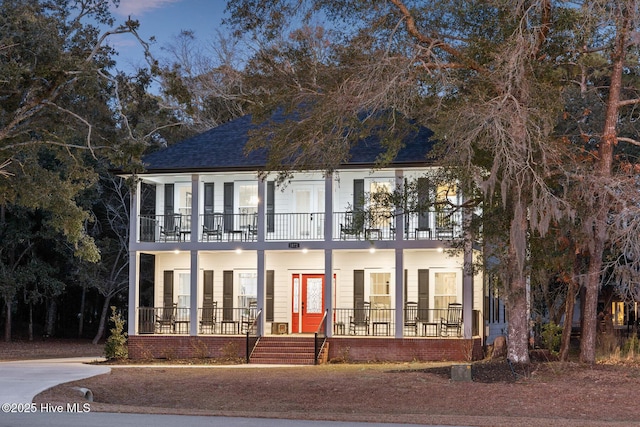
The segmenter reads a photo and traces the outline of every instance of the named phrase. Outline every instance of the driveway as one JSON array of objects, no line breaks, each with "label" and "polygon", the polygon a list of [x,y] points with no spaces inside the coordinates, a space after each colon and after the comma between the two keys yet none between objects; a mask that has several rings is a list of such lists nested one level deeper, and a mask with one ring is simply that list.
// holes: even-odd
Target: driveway
[{"label": "driveway", "polygon": [[82,358],[48,359],[42,360],[29,360],[6,362],[0,362],[0,404],[20,404],[31,403],[36,395],[49,388],[62,383],[68,382],[103,374],[111,372],[109,367],[85,364],[99,359],[98,357]]}]

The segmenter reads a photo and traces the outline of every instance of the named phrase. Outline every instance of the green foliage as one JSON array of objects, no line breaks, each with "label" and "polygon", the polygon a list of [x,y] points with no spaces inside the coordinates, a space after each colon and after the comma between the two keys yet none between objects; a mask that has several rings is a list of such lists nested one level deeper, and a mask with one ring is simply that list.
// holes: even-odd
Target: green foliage
[{"label": "green foliage", "polygon": [[630,338],[625,341],[622,351],[625,354],[629,356],[638,355],[640,352],[640,341],[638,338],[637,334],[633,334]]},{"label": "green foliage", "polygon": [[558,325],[557,326],[554,322],[550,322],[542,326],[542,330],[541,334],[544,346],[553,353],[558,353],[560,349],[562,332],[562,326]]},{"label": "green foliage", "polygon": [[110,335],[105,344],[105,356],[109,359],[124,359],[128,358],[127,334],[124,330],[125,322],[120,313],[117,311],[115,306],[111,307],[112,314],[109,320],[115,325],[110,330]]}]

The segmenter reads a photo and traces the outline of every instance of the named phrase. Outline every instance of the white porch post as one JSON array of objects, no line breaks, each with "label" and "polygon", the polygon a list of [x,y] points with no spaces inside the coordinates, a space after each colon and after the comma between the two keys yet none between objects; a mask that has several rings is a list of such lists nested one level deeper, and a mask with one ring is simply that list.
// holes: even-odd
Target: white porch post
[{"label": "white porch post", "polygon": [[[395,252],[395,316],[394,320],[395,324],[395,338],[402,338],[404,334],[404,316],[403,309],[405,296],[404,295],[404,265],[403,256],[404,252],[402,247],[396,247]],[[401,240],[404,236],[404,215],[406,214],[400,207],[396,207],[395,212],[396,240]],[[402,188],[403,184],[403,170],[396,170],[395,174],[396,184],[397,188]]]},{"label": "white porch post", "polygon": [[192,174],[191,190],[192,194],[191,217],[190,242],[197,242],[199,237],[199,217],[200,208],[199,197],[199,174]]},{"label": "white porch post", "polygon": [[[257,251],[257,309],[263,311],[257,324],[257,333],[259,337],[264,335],[266,319],[266,278],[265,255],[264,248]],[[257,228],[258,232],[257,237],[257,243],[264,243],[266,234],[266,181],[261,178],[258,182],[258,197]]]},{"label": "white porch post", "polygon": [[[405,215],[407,215],[402,206],[396,206],[394,212],[395,215],[394,219],[394,223],[396,231],[395,238],[397,240],[403,240],[405,233]],[[403,170],[396,170],[395,177],[396,187],[402,189],[404,188],[404,177]]]},{"label": "white porch post", "polygon": [[[197,250],[190,250],[190,257],[190,327],[189,329],[191,337],[197,335],[199,322],[198,320],[200,295],[199,294],[199,254]],[[190,242],[198,242],[199,206],[199,174],[193,174],[191,184],[192,201],[191,206],[191,225]]]},{"label": "white porch post", "polygon": [[198,251],[192,250],[190,253],[190,303],[190,335],[193,336],[197,335],[198,331],[198,316],[199,300],[200,300],[198,292],[199,266],[199,260]]},{"label": "white porch post", "polygon": [[257,309],[262,311],[262,313],[257,324],[257,336],[264,336],[264,329],[266,315],[265,304],[266,273],[265,268],[265,250],[258,250],[257,253]]},{"label": "white porch post", "polygon": [[267,184],[266,180],[260,179],[258,182],[258,195],[257,218],[257,227],[258,233],[256,237],[257,238],[257,242],[262,243],[265,241],[266,233],[266,184]]},{"label": "white porch post", "polygon": [[324,298],[325,302],[325,308],[328,314],[326,319],[327,337],[333,336],[333,299],[334,289],[333,270],[333,252],[331,248],[331,243],[333,239],[333,175],[329,173],[325,176],[325,213],[324,236],[325,245],[324,258],[325,292]]},{"label": "white porch post", "polygon": [[130,251],[129,256],[129,292],[128,299],[129,297],[128,318],[128,335],[137,335],[138,327],[137,311],[139,302],[138,274],[139,270],[139,261],[140,257],[138,251]]},{"label": "white porch post", "polygon": [[404,304],[404,283],[403,252],[403,248],[396,248],[395,251],[395,317],[395,338],[402,338],[404,334],[404,314],[403,310]]},{"label": "white porch post", "polygon": [[138,220],[139,216],[138,209],[138,195],[140,192],[140,184],[136,183],[130,194],[130,208],[129,231],[129,293],[128,297],[129,301],[128,312],[128,335],[136,335],[138,328],[136,316],[139,302],[138,276],[139,272],[139,253],[133,249],[134,245],[138,238]]}]

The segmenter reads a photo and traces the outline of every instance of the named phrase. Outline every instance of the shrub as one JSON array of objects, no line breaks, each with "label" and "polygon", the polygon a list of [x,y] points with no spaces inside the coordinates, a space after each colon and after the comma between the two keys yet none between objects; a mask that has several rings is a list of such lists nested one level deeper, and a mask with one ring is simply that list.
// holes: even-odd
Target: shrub
[{"label": "shrub", "polygon": [[630,338],[625,341],[622,351],[625,354],[630,358],[632,358],[640,352],[640,342],[638,339],[637,335],[633,334]]},{"label": "shrub", "polygon": [[556,325],[554,322],[550,322],[542,326],[542,339],[544,347],[553,353],[557,353],[560,349],[562,333],[562,328],[560,325]]},{"label": "shrub", "polygon": [[125,322],[120,313],[116,311],[115,306],[111,306],[112,315],[109,320],[115,325],[110,330],[110,335],[105,344],[105,357],[108,359],[124,359],[128,358],[127,334],[124,330]]}]

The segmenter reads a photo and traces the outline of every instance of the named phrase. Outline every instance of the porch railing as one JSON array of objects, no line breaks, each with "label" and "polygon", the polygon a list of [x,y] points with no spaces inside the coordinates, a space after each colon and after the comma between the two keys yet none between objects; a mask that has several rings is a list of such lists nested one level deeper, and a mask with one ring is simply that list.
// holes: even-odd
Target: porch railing
[{"label": "porch railing", "polygon": [[395,309],[385,308],[361,308],[357,309],[351,308],[336,308],[333,313],[334,327],[333,335],[340,335],[383,336],[393,336],[395,329]]},{"label": "porch railing", "polygon": [[138,330],[140,334],[190,334],[190,308],[174,307],[138,307]]},{"label": "porch railing", "polygon": [[323,317],[314,335],[314,364],[319,364],[318,359],[325,345],[327,337],[327,322],[328,310],[325,310]]},{"label": "porch railing", "polygon": [[246,332],[246,363],[249,363],[252,354],[255,349],[260,338],[258,331],[257,325],[261,318],[262,314],[262,310],[258,310],[255,318],[252,323],[248,325]]},{"label": "porch railing", "polygon": [[[199,215],[199,230],[191,230],[191,216],[178,214],[168,215],[141,215],[139,240],[143,242],[165,242],[190,241],[192,231],[197,232],[199,241],[214,242],[243,241],[256,241],[259,234],[263,233],[266,241],[305,241],[324,240],[325,213],[267,213],[264,221],[265,230],[258,230],[257,213],[228,214],[214,213]],[[332,240],[396,240],[396,219],[389,212],[374,214],[367,211],[360,212],[337,212],[333,214]],[[424,213],[410,212],[403,215],[404,225],[403,240],[444,240],[458,238],[461,234],[461,213],[450,211],[429,211]]]},{"label": "porch railing", "polygon": [[[335,308],[333,312],[333,336],[395,336],[395,309],[379,308],[362,309],[346,308]],[[403,337],[431,337],[452,336],[451,327],[443,329],[442,322],[447,319],[448,309],[419,309],[413,318],[403,318]],[[480,313],[477,309],[473,311],[472,327],[474,336],[479,334],[479,323]]]}]

